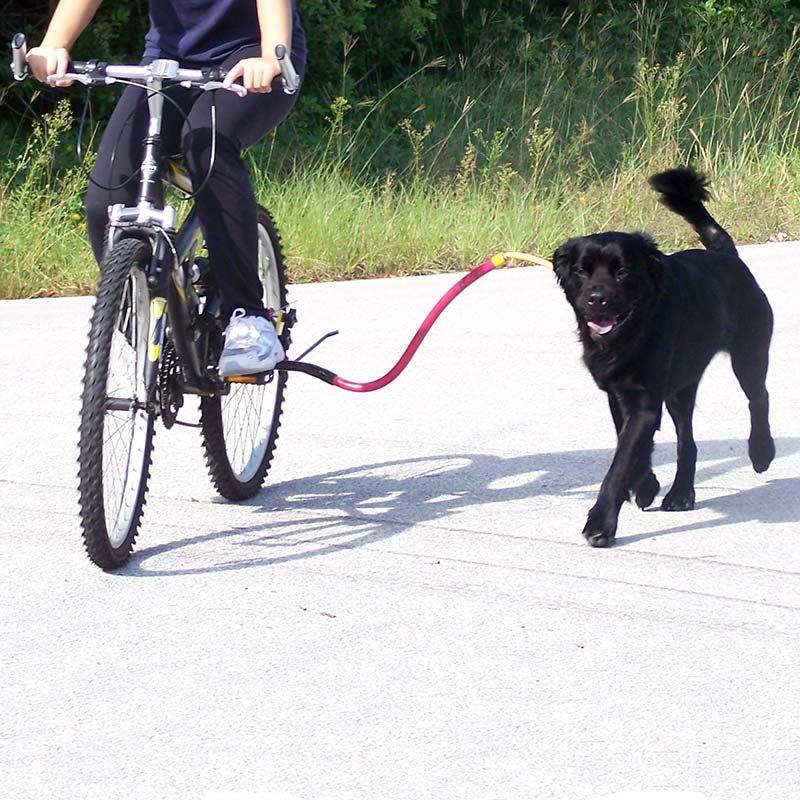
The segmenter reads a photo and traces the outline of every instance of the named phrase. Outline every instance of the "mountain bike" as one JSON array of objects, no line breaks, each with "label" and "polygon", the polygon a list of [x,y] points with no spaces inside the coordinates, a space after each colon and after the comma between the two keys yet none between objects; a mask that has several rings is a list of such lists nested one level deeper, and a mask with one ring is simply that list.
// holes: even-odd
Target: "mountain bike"
[{"label": "mountain bike", "polygon": [[[192,181],[177,161],[161,155],[161,124],[165,98],[162,88],[175,84],[210,91],[227,89],[246,95],[243,85],[222,86],[225,73],[216,67],[183,70],[175,60],[159,59],[148,65],[120,65],[92,61],[72,63],[66,77],[87,86],[117,83],[141,85],[146,91],[150,122],[143,144],[136,206],[111,205],[107,239],[91,321],[84,371],[79,430],[79,503],[83,537],[88,557],[106,571],[121,566],[129,559],[141,522],[150,472],[156,419],[168,429],[179,423],[178,414],[187,395],[199,395],[202,442],[210,477],[218,492],[229,500],[241,500],[254,496],[263,485],[275,451],[288,371],[278,368],[268,373],[222,379],[217,371],[225,324],[200,221],[192,204],[181,220],[175,208],[164,201],[165,181],[192,198]],[[284,348],[288,352],[295,315],[287,304],[284,260],[278,231],[267,209],[258,207],[258,264],[265,308],[269,310]],[[281,67],[283,90],[292,94],[299,86],[299,78],[284,47],[275,48]],[[25,36],[17,33],[12,40],[12,71],[17,81],[26,78]]]}]

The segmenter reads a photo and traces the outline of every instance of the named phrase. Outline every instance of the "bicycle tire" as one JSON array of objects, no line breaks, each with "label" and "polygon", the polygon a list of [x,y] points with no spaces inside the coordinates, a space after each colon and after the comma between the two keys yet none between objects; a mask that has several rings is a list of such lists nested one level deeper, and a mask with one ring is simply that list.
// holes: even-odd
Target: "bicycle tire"
[{"label": "bicycle tire", "polygon": [[[144,270],[150,261],[150,244],[136,239],[122,239],[103,262],[90,328],[84,372],[79,435],[79,500],[84,546],[91,561],[106,571],[124,565],[130,555],[140,526],[151,464],[155,413],[147,409],[143,376],[148,344],[149,297]],[[131,401],[128,411],[108,408],[112,398]],[[119,455],[124,463],[124,473],[116,476],[115,467]]]},{"label": "bicycle tire", "polygon": [[[212,483],[220,495],[234,501],[252,498],[261,488],[271,465],[277,441],[288,373],[278,370],[270,383],[260,385],[232,384],[228,395],[201,398],[200,404],[202,440],[207,466]],[[285,307],[287,299],[284,259],[278,230],[269,212],[262,207],[258,208],[259,244],[259,272],[263,287],[265,307],[277,310]],[[251,409],[258,407],[259,420],[255,427],[258,441],[247,459],[237,452],[235,441],[231,442],[233,421],[243,415],[236,412],[245,404]],[[288,350],[288,335],[282,335],[283,348]]]}]

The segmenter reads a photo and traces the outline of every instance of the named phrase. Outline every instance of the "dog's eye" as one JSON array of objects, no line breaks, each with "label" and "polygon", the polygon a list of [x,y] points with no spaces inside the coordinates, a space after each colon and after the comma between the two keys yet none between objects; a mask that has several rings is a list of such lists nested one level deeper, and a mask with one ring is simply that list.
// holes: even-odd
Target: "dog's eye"
[{"label": "dog's eye", "polygon": [[617,281],[621,281],[626,279],[630,275],[629,271],[623,268],[620,268],[616,271],[615,276]]}]

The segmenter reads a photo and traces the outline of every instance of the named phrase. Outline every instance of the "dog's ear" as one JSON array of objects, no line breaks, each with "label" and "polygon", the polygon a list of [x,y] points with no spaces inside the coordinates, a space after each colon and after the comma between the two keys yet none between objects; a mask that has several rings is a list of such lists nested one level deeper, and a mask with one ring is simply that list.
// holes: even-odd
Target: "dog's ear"
[{"label": "dog's ear", "polygon": [[553,270],[559,285],[563,286],[571,272],[575,257],[575,250],[573,240],[568,240],[557,248],[552,257]]},{"label": "dog's ear", "polygon": [[660,291],[663,284],[664,272],[663,254],[658,247],[654,240],[648,234],[639,233],[646,255],[648,272],[652,278],[657,291]]}]

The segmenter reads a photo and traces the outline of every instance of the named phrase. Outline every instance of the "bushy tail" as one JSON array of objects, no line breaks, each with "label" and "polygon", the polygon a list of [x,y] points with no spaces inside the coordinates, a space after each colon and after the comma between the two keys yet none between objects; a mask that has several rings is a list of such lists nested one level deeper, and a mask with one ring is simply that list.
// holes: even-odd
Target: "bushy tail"
[{"label": "bushy tail", "polygon": [[728,253],[733,255],[737,254],[735,243],[727,232],[709,213],[703,204],[710,199],[707,178],[690,167],[679,167],[650,176],[648,183],[659,194],[661,202],[668,208],[688,221],[696,231],[705,247],[710,250]]}]

